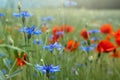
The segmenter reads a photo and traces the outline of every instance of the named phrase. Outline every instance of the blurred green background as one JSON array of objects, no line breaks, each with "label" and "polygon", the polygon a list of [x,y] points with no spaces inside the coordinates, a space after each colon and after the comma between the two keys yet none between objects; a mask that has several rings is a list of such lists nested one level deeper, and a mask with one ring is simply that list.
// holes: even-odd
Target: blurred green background
[{"label": "blurred green background", "polygon": [[[74,7],[78,8],[82,8],[95,9],[120,9],[120,0],[19,0],[21,1],[24,8],[36,8],[49,7],[54,8],[63,7],[66,1],[67,3],[67,1],[76,2],[77,4],[78,5]],[[0,4],[1,2],[0,7],[1,8],[7,8],[5,7],[10,8],[17,8],[17,4],[15,4],[19,1],[17,0],[0,0]]]}]

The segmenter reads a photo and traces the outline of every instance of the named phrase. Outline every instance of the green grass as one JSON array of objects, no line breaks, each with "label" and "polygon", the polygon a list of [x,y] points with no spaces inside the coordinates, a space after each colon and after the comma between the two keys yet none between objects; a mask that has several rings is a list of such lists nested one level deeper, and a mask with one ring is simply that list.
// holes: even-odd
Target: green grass
[{"label": "green grass", "polygon": [[[20,45],[24,45],[24,38],[20,32],[15,30],[14,29],[15,26],[23,27],[21,20],[21,19],[22,18],[18,19],[12,16],[12,14],[11,10],[6,11],[2,10],[6,13],[6,17],[0,17],[0,39],[4,40],[3,44],[8,45],[9,45],[9,41],[8,36],[11,36],[14,42],[14,46],[26,51],[28,55],[29,59],[29,63],[33,65],[27,65],[23,67],[18,67],[15,65],[11,71],[7,69],[8,68],[4,65],[3,60],[5,58],[11,59],[13,61],[11,65],[13,65],[15,60],[14,51],[15,48],[5,47],[1,47],[2,44],[0,44],[0,53],[3,53],[7,55],[1,58],[0,59],[0,69],[1,71],[4,67],[7,71],[7,75],[8,75],[12,73],[16,70],[18,69],[22,69],[23,71],[19,74],[8,80],[48,80],[45,75],[36,70],[34,66],[37,64],[43,65],[43,62],[41,62],[41,59],[43,59],[45,64],[49,64],[60,65],[61,71],[52,74],[50,75],[55,77],[55,79],[49,79],[52,80],[119,80],[120,78],[120,64],[119,66],[120,60],[115,58],[114,62],[110,57],[109,59],[109,54],[103,54],[101,58],[97,64],[95,60],[97,57],[97,53],[96,51],[92,51],[88,54],[87,54],[80,49],[78,49],[75,51],[70,53],[66,52],[64,52],[61,54],[58,53],[60,52],[56,50],[52,53],[46,50],[42,50],[42,44],[41,46],[35,45],[33,44],[33,40],[37,38],[41,39],[45,41],[47,36],[48,38],[51,33],[51,32],[48,34],[44,33],[39,36],[33,36],[30,40],[30,46],[28,47],[20,47]],[[83,28],[87,28],[87,30],[94,29],[99,29],[101,24],[107,23],[111,23],[112,24],[114,29],[117,30],[120,26],[120,10],[95,10],[75,9],[65,9],[59,8],[61,9],[45,9],[27,10],[34,14],[32,18],[27,18],[26,25],[29,26],[34,25],[38,26],[38,29],[41,29],[42,20],[41,22],[40,18],[42,16],[54,16],[55,20],[53,21],[48,22],[48,26],[50,30],[51,30],[54,25],[58,25],[67,24],[71,25],[75,27],[75,33],[65,34],[64,40],[60,40],[62,45],[65,45],[68,40],[73,39],[79,41],[83,40],[79,34],[79,33]],[[93,62],[89,62],[88,58],[89,56],[93,56]],[[8,26],[11,30],[12,31],[8,32],[4,29]],[[102,34],[97,35],[97,36],[104,39]],[[83,63],[87,63],[87,65],[79,66],[77,65],[80,64],[85,64]],[[38,75],[34,77],[34,73]]]}]

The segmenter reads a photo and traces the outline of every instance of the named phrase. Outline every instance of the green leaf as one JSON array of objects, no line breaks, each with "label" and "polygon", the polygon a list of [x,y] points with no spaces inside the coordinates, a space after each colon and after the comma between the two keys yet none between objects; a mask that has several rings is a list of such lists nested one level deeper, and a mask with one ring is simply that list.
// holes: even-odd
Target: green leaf
[{"label": "green leaf", "polygon": [[0,80],[6,80],[5,76],[3,74],[1,70],[0,72]]},{"label": "green leaf", "polygon": [[22,72],[23,70],[24,69],[19,69],[17,70],[11,74],[10,73],[9,78],[11,78],[16,76]]},{"label": "green leaf", "polygon": [[3,60],[5,66],[10,70],[11,66],[8,62],[8,60],[9,59],[5,58]]}]

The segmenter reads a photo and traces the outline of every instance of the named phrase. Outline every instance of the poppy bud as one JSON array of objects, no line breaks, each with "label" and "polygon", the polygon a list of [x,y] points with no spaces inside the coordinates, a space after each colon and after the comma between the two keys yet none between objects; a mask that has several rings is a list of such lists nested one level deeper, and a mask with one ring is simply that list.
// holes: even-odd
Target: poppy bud
[{"label": "poppy bud", "polygon": [[22,5],[20,1],[18,1],[18,7],[19,13],[21,10]]},{"label": "poppy bud", "polygon": [[8,42],[10,45],[14,45],[14,42],[11,36],[8,36]]}]

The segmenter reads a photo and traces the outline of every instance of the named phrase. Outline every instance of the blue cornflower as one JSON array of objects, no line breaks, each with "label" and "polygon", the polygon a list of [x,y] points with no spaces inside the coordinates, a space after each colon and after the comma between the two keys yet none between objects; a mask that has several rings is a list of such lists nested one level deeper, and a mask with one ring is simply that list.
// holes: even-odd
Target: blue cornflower
[{"label": "blue cornflower", "polygon": [[91,34],[99,33],[101,31],[97,29],[95,29],[87,31]]},{"label": "blue cornflower", "polygon": [[64,31],[57,31],[56,34],[59,35],[64,35]]},{"label": "blue cornflower", "polygon": [[14,15],[17,19],[18,17],[19,19],[20,15],[19,13],[13,13],[13,17]]},{"label": "blue cornflower", "polygon": [[2,17],[6,15],[4,13],[0,13],[1,18]]},{"label": "blue cornflower", "polygon": [[28,11],[23,11],[20,13],[13,13],[13,16],[18,17],[16,18],[23,17],[32,17],[32,14],[27,12]]},{"label": "blue cornflower", "polygon": [[51,51],[52,53],[55,48],[59,50],[63,49],[62,48],[62,45],[61,45],[56,42],[54,44],[50,44],[46,46],[43,47],[43,49],[49,49],[50,53]]},{"label": "blue cornflower", "polygon": [[27,12],[28,11],[23,11],[19,14],[23,17],[32,17],[32,14]]},{"label": "blue cornflower", "polygon": [[41,45],[43,43],[42,40],[38,40],[36,39],[32,42],[35,44]]},{"label": "blue cornflower", "polygon": [[81,46],[81,49],[84,51],[88,52],[92,50],[94,50],[95,47],[89,46]]},{"label": "blue cornflower", "polygon": [[2,69],[1,72],[2,70],[3,75],[7,74],[7,73],[6,69]]},{"label": "blue cornflower", "polygon": [[95,37],[91,38],[92,41],[98,41],[99,39]]},{"label": "blue cornflower", "polygon": [[54,17],[53,16],[50,16],[46,17],[41,17],[41,20],[44,21],[50,21],[54,19]]},{"label": "blue cornflower", "polygon": [[52,73],[59,71],[60,71],[60,66],[58,65],[59,66],[47,65],[41,66],[37,64],[36,64],[35,68],[36,66],[36,70],[40,71],[44,73],[49,73],[47,74]]},{"label": "blue cornflower", "polygon": [[64,6],[66,7],[77,6],[79,4],[75,1],[72,1],[68,0],[64,2]]},{"label": "blue cornflower", "polygon": [[29,35],[35,34],[38,35],[42,33],[42,31],[40,30],[35,30],[36,26],[32,26],[30,27],[26,27],[22,28],[18,31],[23,32],[24,32],[28,34]]},{"label": "blue cornflower", "polygon": [[3,54],[0,54],[0,58],[4,57],[3,56]]}]

